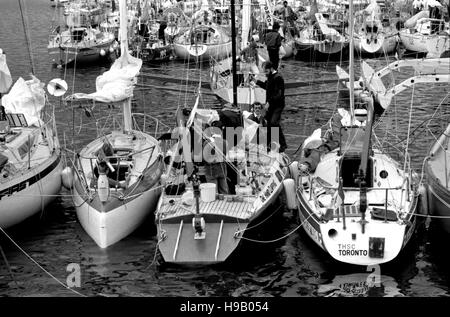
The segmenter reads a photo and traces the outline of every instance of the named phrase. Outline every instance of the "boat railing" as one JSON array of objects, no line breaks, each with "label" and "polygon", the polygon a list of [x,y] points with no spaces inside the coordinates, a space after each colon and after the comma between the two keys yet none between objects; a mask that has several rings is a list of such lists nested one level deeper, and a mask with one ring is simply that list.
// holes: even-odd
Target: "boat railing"
[{"label": "boat railing", "polygon": [[[141,113],[133,113],[132,116],[135,129],[145,133],[151,134],[153,137],[158,138],[162,135],[171,131],[171,127],[164,123],[159,119],[147,114]],[[142,127],[142,129],[139,128],[140,124]]]},{"label": "boat railing", "polygon": [[[406,199],[409,203],[410,199],[411,185],[410,177],[404,177],[402,182],[400,185],[392,187],[372,187],[368,188],[368,191],[385,191],[387,198],[390,191],[396,191],[401,190],[403,196],[403,192],[406,191]],[[314,191],[313,189],[315,183],[319,184],[321,188],[335,192],[339,190],[339,186],[335,186],[326,184],[324,184],[323,179],[319,177],[313,177],[310,175],[308,179],[309,181],[309,190],[310,188],[309,195],[310,195],[309,199],[312,200]],[[341,190],[348,191],[359,191],[361,187],[349,187],[343,186]],[[300,191],[304,190],[303,186],[299,186]]]}]

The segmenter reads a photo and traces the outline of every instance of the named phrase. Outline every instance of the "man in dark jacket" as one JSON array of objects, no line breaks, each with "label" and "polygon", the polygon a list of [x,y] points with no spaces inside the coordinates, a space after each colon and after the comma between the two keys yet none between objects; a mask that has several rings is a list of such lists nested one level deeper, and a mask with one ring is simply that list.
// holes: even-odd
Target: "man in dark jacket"
[{"label": "man in dark jacket", "polygon": [[263,63],[264,69],[268,80],[265,83],[260,81],[257,82],[258,85],[266,89],[266,101],[268,105],[266,112],[265,118],[267,122],[268,134],[268,141],[270,145],[272,141],[278,141],[278,140],[272,140],[271,132],[271,128],[275,127],[279,128],[279,144],[280,144],[279,152],[284,152],[287,147],[286,141],[280,125],[281,118],[281,114],[285,106],[285,101],[284,90],[285,90],[283,77],[279,74],[270,61]]},{"label": "man in dark jacket", "polygon": [[271,61],[275,70],[279,69],[278,68],[279,62],[279,50],[281,46],[282,41],[282,37],[279,33],[280,26],[278,22],[274,22],[272,30],[268,30],[268,31],[265,36],[265,42],[267,49],[270,61]]}]

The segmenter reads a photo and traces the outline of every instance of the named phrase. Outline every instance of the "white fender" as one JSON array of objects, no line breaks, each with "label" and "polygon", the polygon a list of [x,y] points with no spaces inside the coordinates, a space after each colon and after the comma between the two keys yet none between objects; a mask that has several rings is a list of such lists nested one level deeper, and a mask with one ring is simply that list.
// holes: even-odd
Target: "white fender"
[{"label": "white fender", "polygon": [[286,204],[288,209],[297,209],[297,204],[295,192],[295,184],[293,179],[287,179],[283,180],[283,185],[285,193],[286,199]]},{"label": "white fender", "polygon": [[289,166],[289,171],[290,177],[294,180],[294,184],[298,184],[298,178],[299,174],[298,165],[298,161],[293,161]]},{"label": "white fender", "polygon": [[61,173],[61,177],[63,186],[68,189],[71,189],[73,185],[74,178],[72,169],[69,167],[65,167]]}]

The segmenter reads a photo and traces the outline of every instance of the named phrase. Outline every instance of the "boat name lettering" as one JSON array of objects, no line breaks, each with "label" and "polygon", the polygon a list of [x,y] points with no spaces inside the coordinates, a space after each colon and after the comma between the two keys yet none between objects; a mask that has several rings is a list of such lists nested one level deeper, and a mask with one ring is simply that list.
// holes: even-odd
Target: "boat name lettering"
[{"label": "boat name lettering", "polygon": [[261,201],[264,202],[273,192],[277,185],[275,181],[273,179],[269,186],[268,184],[266,189],[260,197]]},{"label": "boat name lettering", "polygon": [[8,188],[4,190],[0,191],[0,201],[3,197],[7,197],[12,195],[17,192],[19,192],[23,190],[28,187],[28,183],[26,182],[22,182]]},{"label": "boat name lettering", "polygon": [[344,256],[367,256],[369,251],[360,249],[354,250],[355,249],[350,250],[346,249],[348,250],[337,250],[339,251],[339,255]]},{"label": "boat name lettering", "polygon": [[338,248],[342,250],[342,249],[346,250],[344,249],[353,249],[353,251],[356,247],[355,244],[338,244]]}]

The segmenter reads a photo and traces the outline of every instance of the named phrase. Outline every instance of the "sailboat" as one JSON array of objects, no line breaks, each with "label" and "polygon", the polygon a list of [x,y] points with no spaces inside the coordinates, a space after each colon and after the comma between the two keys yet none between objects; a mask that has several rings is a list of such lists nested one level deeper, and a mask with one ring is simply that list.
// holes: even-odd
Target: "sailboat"
[{"label": "sailboat", "polygon": [[61,188],[61,174],[62,168],[61,151],[58,139],[54,114],[54,109],[49,109],[43,83],[33,75],[30,80],[24,80],[21,76],[11,88],[12,81],[6,63],[6,56],[0,51],[0,93],[6,93],[1,99],[1,104],[4,108],[4,113],[0,108],[0,227],[4,229],[17,224],[29,217],[43,211],[57,196]]},{"label": "sailboat", "polygon": [[309,60],[312,58],[315,60],[323,59],[328,60],[332,58],[342,58],[344,50],[348,47],[349,43],[348,37],[344,34],[343,21],[333,21],[326,17],[323,12],[319,12],[316,0],[314,0],[310,10],[310,19],[315,21],[315,23],[307,25],[300,33],[299,37],[295,39],[295,43],[294,47],[297,52],[295,58],[303,60]]},{"label": "sailboat", "polygon": [[[131,101],[135,79],[142,65],[142,60],[133,57],[128,53],[126,0],[119,0],[121,55],[113,64],[109,70],[97,78],[96,82],[97,92],[90,94],[78,93],[70,96],[66,100],[77,101],[91,100],[97,104],[107,105],[112,103],[120,105],[122,112],[122,121],[118,129],[113,127],[111,133],[106,133],[101,129],[98,137],[87,145],[76,155],[74,165],[73,199],[80,224],[96,243],[99,247],[104,248],[114,244],[134,231],[153,210],[160,194],[159,182],[162,171],[162,157],[159,142],[156,138],[158,131],[158,127],[165,127],[153,118],[144,114],[131,113]],[[146,127],[153,122],[156,126],[155,138],[146,132]],[[114,125],[119,120],[109,117],[100,126]],[[143,121],[143,126],[138,126]]]},{"label": "sailboat", "polygon": [[396,49],[399,42],[398,31],[395,25],[389,21],[389,12],[386,12],[387,8],[383,2],[381,7],[377,2],[377,0],[371,0],[370,4],[365,9],[360,11],[363,15],[360,20],[355,29],[356,32],[354,40],[355,49],[361,54],[390,54]]},{"label": "sailboat", "polygon": [[[280,153],[274,149],[267,153],[267,144],[262,140],[255,142],[258,125],[238,112],[237,97],[237,88],[235,83],[233,97],[233,108],[218,110],[198,108],[202,96],[198,95],[193,108],[188,114],[180,109],[177,113],[178,131],[171,136],[175,142],[167,153],[166,170],[161,178],[165,186],[157,207],[155,217],[159,250],[165,262],[183,264],[213,264],[226,261],[234,252],[248,231],[259,224],[276,201],[283,188],[283,182],[288,169],[289,159],[284,153]],[[210,168],[222,174],[229,165],[237,175],[237,182],[230,185],[235,186],[235,191],[221,192],[223,184],[201,181],[209,164],[220,164]],[[217,129],[216,122],[238,122],[231,133],[227,125],[226,137]],[[234,0],[231,0],[232,33],[234,33]],[[191,143],[191,130],[197,143]],[[240,141],[234,142],[235,133]],[[232,58],[235,62],[235,52]]]},{"label": "sailboat", "polygon": [[[330,127],[325,134],[319,128],[303,143],[301,157],[299,164],[301,172],[296,181],[297,210],[305,232],[316,244],[336,260],[346,263],[365,266],[384,263],[393,260],[407,244],[414,232],[419,204],[419,195],[416,176],[412,170],[410,162],[406,159],[403,167],[380,149],[376,148],[372,143],[372,138],[375,115],[375,100],[387,108],[389,97],[382,94],[380,81],[374,75],[378,74],[363,65],[365,85],[370,91],[358,91],[358,98],[363,107],[355,108],[353,64],[353,51],[351,50],[349,67],[350,111],[339,108],[330,121]],[[350,0],[350,43],[353,44],[353,4]],[[375,93],[378,88],[380,93]]]},{"label": "sailboat", "polygon": [[49,37],[49,40],[47,48],[53,63],[61,66],[71,64],[75,62],[80,63],[91,63],[104,60],[111,61],[115,59],[118,47],[113,30],[102,30],[98,27],[101,22],[102,12],[101,6],[93,7],[85,3],[71,3],[66,7],[65,18],[66,29],[62,30],[61,26],[57,26]]},{"label": "sailboat", "polygon": [[211,57],[216,60],[220,60],[227,57],[231,54],[231,38],[229,32],[229,20],[227,12],[215,11],[210,10],[207,1],[203,0],[200,10],[193,14],[190,28],[174,37],[173,44],[175,55],[179,58],[187,60],[192,56],[200,56],[205,61],[209,61]]},{"label": "sailboat", "polygon": [[421,11],[417,13],[404,23],[405,28],[399,31],[399,36],[401,41],[407,51],[425,54],[430,58],[437,58],[442,56],[445,52],[450,50],[450,29],[449,22],[442,18],[431,17],[430,12],[433,7],[437,6],[441,9],[442,5],[437,1],[431,0],[426,2],[426,7]]}]

